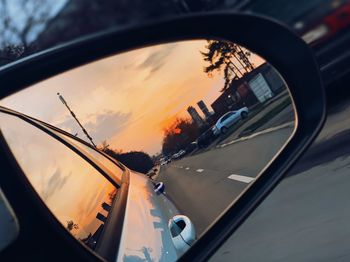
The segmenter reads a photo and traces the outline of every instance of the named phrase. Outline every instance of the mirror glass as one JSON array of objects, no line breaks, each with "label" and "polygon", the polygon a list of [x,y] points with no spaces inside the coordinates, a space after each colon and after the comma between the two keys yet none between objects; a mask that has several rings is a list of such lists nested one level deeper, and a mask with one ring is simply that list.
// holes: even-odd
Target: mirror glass
[{"label": "mirror glass", "polygon": [[21,167],[21,168],[44,202],[65,228],[70,232],[78,239],[92,249],[98,248],[100,240],[104,238],[102,234],[105,223],[108,226],[110,212],[118,190],[95,169],[65,145],[29,123],[11,115],[0,113],[0,123],[7,123],[1,129],[2,133]]},{"label": "mirror glass", "polygon": [[[292,136],[296,123],[296,115],[287,84],[275,68],[261,57],[246,48],[231,42],[215,40],[192,40],[150,46],[111,56],[66,72],[39,83],[0,101],[1,106],[15,110],[48,123],[69,133],[66,140],[73,144],[80,139],[110,156],[129,168],[129,187],[122,225],[122,234],[118,254],[120,259],[131,259],[173,261],[189,248],[205,231],[215,219],[253,183],[263,169],[278,153]],[[51,178],[54,169],[42,169],[38,179],[36,169],[29,167],[49,157],[49,162],[56,163],[61,157],[57,154],[44,154],[51,147],[42,139],[27,139],[28,133],[18,124],[16,139],[11,139],[10,133],[4,135],[14,155],[27,176],[36,180],[28,179],[39,193],[46,187],[61,187],[61,182]],[[74,190],[84,195],[87,182],[99,187],[98,191],[105,195],[114,188],[107,184],[93,182],[99,174],[95,172],[85,172],[84,183],[74,183]],[[63,197],[49,198],[45,193],[42,197],[50,209],[67,201],[72,205],[79,204],[78,195],[67,194]],[[87,165],[68,156],[64,159],[75,169],[79,170]],[[41,145],[29,153],[24,149],[27,140]],[[77,181],[81,174],[72,171],[68,177]],[[6,122],[0,119],[0,128],[6,130]],[[57,218],[66,226],[68,219]]]}]

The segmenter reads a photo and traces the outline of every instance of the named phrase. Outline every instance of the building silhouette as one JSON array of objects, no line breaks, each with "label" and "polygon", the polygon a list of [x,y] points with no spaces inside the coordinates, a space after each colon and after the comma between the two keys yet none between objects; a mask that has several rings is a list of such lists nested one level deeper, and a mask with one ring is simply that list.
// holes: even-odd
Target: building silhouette
[{"label": "building silhouette", "polygon": [[239,79],[232,82],[229,88],[226,89],[211,105],[215,113],[216,119],[230,110],[236,110],[242,107],[246,106],[250,108],[260,103],[263,103],[273,96],[287,89],[286,85],[283,79],[273,67],[267,63],[264,63]]},{"label": "building silhouette", "polygon": [[200,100],[197,104],[198,106],[201,110],[207,119],[209,119],[211,116],[210,112],[203,100]]},{"label": "building silhouette", "polygon": [[199,114],[195,108],[191,106],[190,105],[187,109],[187,110],[190,115],[192,119],[198,126],[199,127],[201,127],[205,125],[205,122],[204,121]]}]

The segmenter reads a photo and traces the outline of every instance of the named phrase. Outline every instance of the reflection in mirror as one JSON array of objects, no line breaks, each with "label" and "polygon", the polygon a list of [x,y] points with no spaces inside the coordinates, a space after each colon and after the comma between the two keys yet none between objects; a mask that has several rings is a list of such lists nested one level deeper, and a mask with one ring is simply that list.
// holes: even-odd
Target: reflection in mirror
[{"label": "reflection in mirror", "polygon": [[[295,113],[288,87],[277,71],[262,58],[243,47],[230,42],[214,40],[195,40],[163,44],[139,49],[113,56],[88,64],[46,80],[2,100],[1,105],[21,112],[63,129],[71,134],[70,140],[81,139],[116,159],[130,169],[129,190],[122,228],[123,232],[118,254],[120,259],[143,259],[170,261],[176,260],[242,192],[253,183],[261,171],[283,147],[292,135],[295,127]],[[60,182],[49,178],[54,169],[42,169],[39,180],[30,168],[23,167],[26,175],[38,181],[30,180],[37,191],[49,186],[61,187]],[[78,181],[79,171],[65,174],[74,181],[74,189],[84,195],[87,182],[97,176],[94,172],[86,173],[84,183]],[[43,156],[48,146],[42,140],[34,141],[40,145],[38,156],[56,163],[59,156],[55,154]],[[16,148],[26,145],[14,143],[8,137],[8,142],[16,158],[21,159],[24,151]],[[62,199],[53,197],[47,204],[50,209],[61,205]],[[81,161],[70,161],[69,167],[80,169]],[[78,196],[66,195],[72,198],[72,210]],[[68,218],[63,219],[53,211],[64,224]],[[7,125],[1,120],[1,128]]]},{"label": "reflection in mirror", "polygon": [[17,161],[30,182],[51,211],[68,231],[72,233],[75,237],[92,249],[97,248],[103,238],[103,229],[108,220],[110,211],[113,205],[117,193],[117,189],[101,175],[97,175],[98,171],[63,144],[39,129],[35,127],[15,116],[2,113],[0,115],[1,131]]}]

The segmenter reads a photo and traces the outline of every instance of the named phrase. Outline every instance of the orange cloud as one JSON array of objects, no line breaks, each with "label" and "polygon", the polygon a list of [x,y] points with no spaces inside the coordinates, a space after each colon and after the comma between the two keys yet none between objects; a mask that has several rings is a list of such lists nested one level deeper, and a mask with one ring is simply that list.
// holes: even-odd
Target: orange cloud
[{"label": "orange cloud", "polygon": [[[195,106],[199,100],[203,100],[208,106],[219,96],[222,85],[222,75],[216,74],[210,79],[202,70],[205,63],[201,54],[207,42],[203,40],[196,40],[153,46],[131,51],[94,62],[51,78],[1,101],[1,104],[30,115],[63,128],[72,133],[78,132],[79,137],[86,139],[78,125],[74,124],[70,115],[58,99],[56,93],[62,93],[69,104],[88,131],[96,139],[95,143],[100,144],[103,140],[107,140],[111,147],[125,151],[132,150],[142,150],[152,154],[160,151],[164,131],[179,117],[189,118],[187,111],[188,106]],[[264,60],[252,55],[253,63],[257,66]]]}]

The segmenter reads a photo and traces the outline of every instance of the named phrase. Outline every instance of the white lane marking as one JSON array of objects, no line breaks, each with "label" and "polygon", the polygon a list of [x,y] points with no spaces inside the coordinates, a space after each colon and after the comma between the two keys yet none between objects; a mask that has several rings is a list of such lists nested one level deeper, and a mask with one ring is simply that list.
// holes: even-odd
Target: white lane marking
[{"label": "white lane marking", "polygon": [[195,171],[200,173],[204,171],[204,169],[198,169]]},{"label": "white lane marking", "polygon": [[183,166],[179,166],[179,168],[183,168]]},{"label": "white lane marking", "polygon": [[188,170],[191,168],[187,167],[184,169]]},{"label": "white lane marking", "polygon": [[246,183],[248,183],[252,182],[255,178],[250,177],[246,176],[236,175],[237,174],[233,174],[227,177],[230,179],[235,180]]}]

